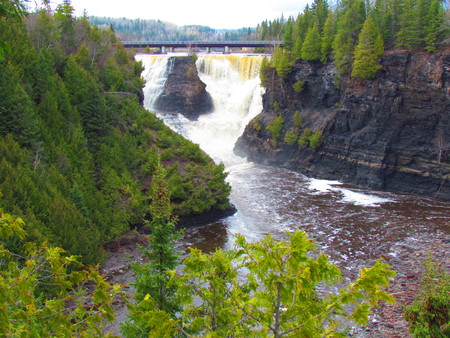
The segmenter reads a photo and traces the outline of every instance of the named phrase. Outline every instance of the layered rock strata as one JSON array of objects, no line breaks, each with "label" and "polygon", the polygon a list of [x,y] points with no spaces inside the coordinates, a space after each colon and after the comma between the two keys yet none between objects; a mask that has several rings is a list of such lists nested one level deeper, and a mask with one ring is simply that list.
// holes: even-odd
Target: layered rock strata
[{"label": "layered rock strata", "polygon": [[[422,53],[386,53],[381,59],[382,68],[374,80],[361,80],[336,74],[332,64],[323,65],[319,62],[309,62],[303,61],[296,63],[287,79],[283,81],[278,79],[274,70],[267,78],[262,113],[248,125],[235,147],[236,152],[255,162],[291,168],[317,178],[335,179],[348,183],[378,189],[417,194],[450,201],[450,50],[434,54]],[[302,148],[297,143],[288,146],[282,142],[285,132],[296,129],[300,135],[305,128],[322,132],[324,143],[316,149]],[[284,122],[280,138],[275,147],[272,141],[272,133],[265,128],[276,116],[282,116]],[[294,115],[297,110],[300,114],[304,124],[299,128],[294,125]],[[303,83],[303,91],[294,90],[294,83]]]}]

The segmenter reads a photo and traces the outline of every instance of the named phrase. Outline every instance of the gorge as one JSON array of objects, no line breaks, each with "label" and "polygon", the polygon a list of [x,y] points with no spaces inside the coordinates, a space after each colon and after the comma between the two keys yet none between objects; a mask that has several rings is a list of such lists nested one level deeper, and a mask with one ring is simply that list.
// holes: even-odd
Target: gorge
[{"label": "gorge", "polygon": [[[196,63],[200,78],[206,85],[206,89],[211,95],[215,109],[213,113],[202,115],[196,120],[191,120],[179,114],[156,112],[172,129],[197,143],[217,162],[223,162],[228,172],[228,180],[232,187],[231,199],[237,209],[237,214],[207,226],[187,229],[185,241],[208,251],[218,246],[227,248],[233,245],[233,234],[242,233],[250,239],[258,239],[269,232],[278,238],[283,238],[284,232],[299,228],[308,232],[331,257],[351,271],[378,257],[381,251],[395,241],[424,232],[432,232],[438,229],[446,229],[450,216],[450,206],[445,203],[412,195],[405,195],[350,186],[336,180],[313,179],[291,170],[253,163],[233,154],[234,144],[250,120],[267,107],[267,101],[271,94],[270,90],[262,97],[263,90],[259,84],[259,67],[263,56],[251,55],[199,55]],[[152,103],[159,94],[154,89],[158,86],[161,93],[167,74],[167,68],[156,66],[156,60],[168,60],[175,55],[163,56],[137,55],[146,68],[145,107],[155,112]],[[310,83],[307,91],[313,91],[314,84]],[[252,122],[243,137],[248,137]],[[260,141],[267,142],[268,135]]]}]

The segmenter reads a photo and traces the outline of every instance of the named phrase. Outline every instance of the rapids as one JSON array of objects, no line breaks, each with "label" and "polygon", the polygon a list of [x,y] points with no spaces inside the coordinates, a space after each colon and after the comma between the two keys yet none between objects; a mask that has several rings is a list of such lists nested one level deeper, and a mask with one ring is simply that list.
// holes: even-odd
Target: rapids
[{"label": "rapids", "polygon": [[199,75],[213,99],[215,107],[214,113],[202,116],[196,121],[191,121],[178,114],[160,114],[151,107],[164,84],[167,67],[170,67],[169,56],[138,55],[146,69],[143,75],[146,81],[144,91],[146,108],[160,116],[172,129],[196,143],[218,163],[223,162],[228,173],[228,181],[232,187],[231,200],[238,210],[236,214],[210,225],[186,229],[184,244],[198,247],[205,251],[211,251],[218,247],[229,248],[233,246],[234,234],[241,233],[249,240],[257,240],[268,233],[279,239],[285,238],[285,232],[299,228],[309,233],[318,245],[319,250],[326,253],[343,271],[346,277],[353,276],[360,267],[370,265],[379,255],[388,254],[390,245],[407,237],[416,238],[425,232],[433,232],[439,229],[448,232],[450,217],[450,204],[415,196],[376,191],[345,185],[339,182],[313,179],[296,172],[251,163],[233,154],[233,146],[248,122],[262,111],[262,89],[259,84],[259,67],[263,57],[255,55],[199,55],[197,66]]}]

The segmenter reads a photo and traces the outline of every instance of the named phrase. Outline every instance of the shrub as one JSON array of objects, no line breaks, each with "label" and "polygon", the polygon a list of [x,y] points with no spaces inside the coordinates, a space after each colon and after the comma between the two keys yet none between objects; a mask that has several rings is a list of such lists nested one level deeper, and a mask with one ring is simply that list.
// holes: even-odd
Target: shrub
[{"label": "shrub", "polygon": [[305,88],[305,82],[300,80],[298,81],[293,84],[293,88],[296,93],[300,94]]},{"label": "shrub", "polygon": [[281,133],[284,121],[281,115],[279,115],[273,119],[266,127],[267,130],[271,131],[272,139],[272,146],[276,147],[277,146],[277,142],[281,135]]},{"label": "shrub", "polygon": [[312,131],[308,128],[305,128],[299,138],[298,143],[301,148],[305,148],[309,147],[310,143],[310,136],[312,135]]},{"label": "shrub", "polygon": [[303,121],[299,111],[296,111],[294,115],[294,125],[299,128],[301,128],[303,125]]},{"label": "shrub", "polygon": [[297,142],[298,138],[298,129],[294,129],[286,132],[284,139],[284,143],[291,146],[292,145],[293,145]]},{"label": "shrub", "polygon": [[309,137],[310,148],[315,149],[317,149],[323,142],[323,136],[321,132],[317,131],[316,131]]},{"label": "shrub", "polygon": [[406,320],[410,323],[410,331],[414,337],[450,337],[450,276],[437,262],[435,263],[430,259],[425,263],[426,273],[422,275],[422,284],[416,297],[412,305],[407,306],[404,311]]}]

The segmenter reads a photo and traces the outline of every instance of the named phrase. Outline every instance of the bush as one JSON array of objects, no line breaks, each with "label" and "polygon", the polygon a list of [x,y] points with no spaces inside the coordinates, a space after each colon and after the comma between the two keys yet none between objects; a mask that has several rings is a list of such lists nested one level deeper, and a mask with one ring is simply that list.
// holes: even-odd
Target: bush
[{"label": "bush", "polygon": [[271,131],[272,137],[272,146],[276,147],[277,146],[277,142],[281,135],[281,133],[284,121],[282,116],[280,115],[279,115],[273,119],[266,127],[267,130]]},{"label": "bush", "polygon": [[309,141],[310,145],[310,148],[314,149],[314,150],[318,148],[323,142],[323,136],[321,132],[317,131],[315,131],[310,137]]},{"label": "bush", "polygon": [[298,81],[297,82],[293,84],[293,88],[296,93],[300,94],[305,88],[305,82],[300,80]]},{"label": "bush", "polygon": [[290,146],[295,144],[297,142],[298,138],[298,129],[294,129],[286,132],[284,140],[284,143]]},{"label": "bush", "polygon": [[410,323],[410,331],[414,337],[450,337],[450,276],[437,262],[433,263],[431,258],[425,263],[426,273],[422,275],[422,284],[418,293],[412,305],[407,306],[404,311],[406,320]]},{"label": "bush", "polygon": [[301,128],[303,125],[303,121],[299,111],[296,111],[294,115],[294,125],[299,128]]},{"label": "bush", "polygon": [[305,148],[309,147],[310,143],[310,136],[312,135],[312,131],[308,128],[305,128],[302,133],[302,134],[299,138],[298,143],[301,148]]}]

